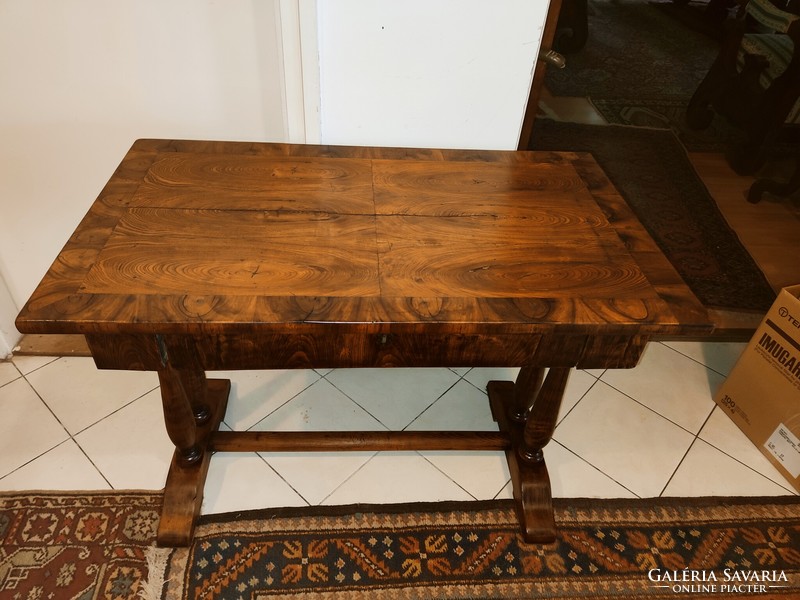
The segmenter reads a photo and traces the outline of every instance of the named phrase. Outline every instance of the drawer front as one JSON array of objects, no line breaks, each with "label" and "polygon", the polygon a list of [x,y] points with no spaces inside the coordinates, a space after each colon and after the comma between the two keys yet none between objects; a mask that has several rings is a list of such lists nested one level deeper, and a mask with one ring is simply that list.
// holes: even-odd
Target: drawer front
[{"label": "drawer front", "polygon": [[[173,365],[179,368],[200,368],[207,370],[390,367],[492,367],[551,366],[589,368],[629,368],[635,366],[648,340],[642,336],[595,336],[560,334],[469,335],[447,334],[352,334],[327,333],[324,335],[286,334],[213,335],[202,337],[178,336],[164,336],[162,345]],[[88,344],[98,367],[108,369],[156,370],[162,365],[162,353],[156,336],[136,335],[87,335]]]}]

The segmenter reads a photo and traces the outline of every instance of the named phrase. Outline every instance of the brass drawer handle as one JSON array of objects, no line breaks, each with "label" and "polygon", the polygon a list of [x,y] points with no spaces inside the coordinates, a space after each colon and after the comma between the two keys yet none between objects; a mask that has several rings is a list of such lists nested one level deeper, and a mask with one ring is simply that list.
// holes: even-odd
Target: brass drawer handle
[{"label": "brass drawer handle", "polygon": [[539,59],[545,62],[549,65],[557,68],[562,69],[566,66],[566,61],[564,56],[558,52],[554,50],[550,49],[551,50],[544,51],[544,50],[539,53]]}]

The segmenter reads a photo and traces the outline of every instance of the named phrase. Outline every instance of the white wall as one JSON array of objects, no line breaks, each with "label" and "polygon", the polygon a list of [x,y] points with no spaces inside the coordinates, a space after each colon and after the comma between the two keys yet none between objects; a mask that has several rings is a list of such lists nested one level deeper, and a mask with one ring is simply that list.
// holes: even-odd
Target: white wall
[{"label": "white wall", "polygon": [[[0,274],[5,280],[14,305],[21,307],[133,141],[141,137],[194,138],[285,141],[287,116],[284,102],[278,0],[1,0],[0,5]],[[15,331],[4,341],[13,346],[19,334]],[[0,311],[17,310],[2,304]]]},{"label": "white wall", "polygon": [[516,149],[548,4],[546,0],[318,0],[320,35],[321,121],[322,140],[334,144],[383,145],[499,149]]},{"label": "white wall", "polygon": [[0,0],[0,274],[8,289],[0,299],[0,343],[12,347],[20,335],[9,325],[135,138],[149,137],[307,142],[311,143],[512,149],[516,148],[547,8],[545,0]]},{"label": "white wall", "polygon": [[14,318],[18,311],[18,308],[12,299],[5,282],[0,274],[0,360],[2,360],[12,353],[13,347],[16,343],[19,336],[14,326]]}]

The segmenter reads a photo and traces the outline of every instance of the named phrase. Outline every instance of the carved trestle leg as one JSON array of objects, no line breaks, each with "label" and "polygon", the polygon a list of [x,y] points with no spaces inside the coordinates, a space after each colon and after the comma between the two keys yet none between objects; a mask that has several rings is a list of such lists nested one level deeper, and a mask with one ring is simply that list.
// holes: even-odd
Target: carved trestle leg
[{"label": "carved trestle leg", "polygon": [[[157,540],[160,546],[185,546],[190,542],[196,520],[202,504],[203,491],[211,456],[209,445],[211,434],[217,430],[225,412],[230,388],[230,380],[207,380],[204,372],[194,359],[193,349],[186,342],[176,345],[168,344],[159,338],[162,366],[158,371],[166,430],[176,449],[172,459],[166,483]],[[173,366],[176,361],[181,367]]]},{"label": "carved trestle leg", "polygon": [[516,383],[505,381],[490,381],[487,387],[494,417],[498,422],[501,430],[510,433],[511,447],[506,451],[518,514],[525,540],[532,543],[552,543],[555,539],[555,528],[550,481],[544,459],[543,449],[552,437],[562,398],[571,368],[551,367],[545,377],[543,368],[526,367],[520,370]]}]

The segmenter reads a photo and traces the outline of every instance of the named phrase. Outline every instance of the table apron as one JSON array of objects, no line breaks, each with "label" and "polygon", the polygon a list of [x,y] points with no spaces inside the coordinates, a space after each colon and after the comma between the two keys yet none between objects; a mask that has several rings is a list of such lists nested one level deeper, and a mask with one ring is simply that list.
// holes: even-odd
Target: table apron
[{"label": "table apron", "polygon": [[[326,332],[318,336],[307,334],[223,334],[203,336],[127,334],[90,334],[85,337],[97,367],[104,369],[141,370],[159,370],[163,363],[163,350],[168,351],[172,365],[179,368],[214,370],[399,367],[524,367],[632,368],[636,365],[648,340],[645,335],[524,334],[375,334]],[[194,348],[191,352],[169,350],[188,347]]]}]

